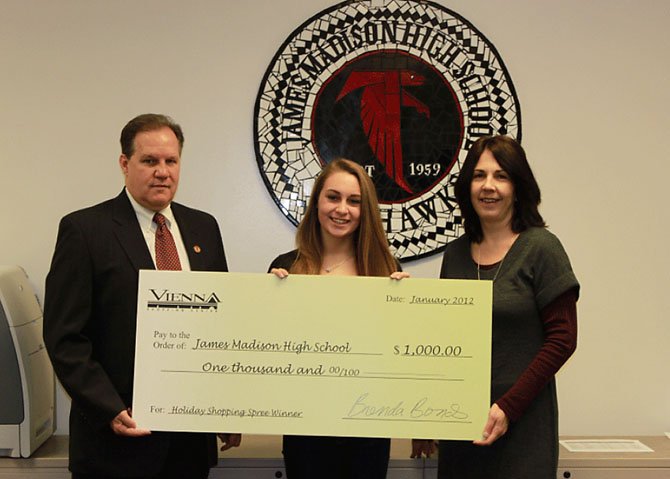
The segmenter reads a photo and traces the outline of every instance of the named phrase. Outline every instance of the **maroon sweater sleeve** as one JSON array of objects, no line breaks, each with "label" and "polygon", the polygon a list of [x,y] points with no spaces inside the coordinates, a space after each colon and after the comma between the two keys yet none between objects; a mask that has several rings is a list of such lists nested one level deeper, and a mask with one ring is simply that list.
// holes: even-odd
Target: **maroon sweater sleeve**
[{"label": "maroon sweater sleeve", "polygon": [[550,380],[576,349],[577,337],[577,316],[576,311],[577,293],[575,289],[571,289],[559,296],[541,311],[544,331],[544,343],[532,361],[516,382],[496,403],[505,413],[510,421],[516,421],[521,417],[527,408],[540,391]]}]

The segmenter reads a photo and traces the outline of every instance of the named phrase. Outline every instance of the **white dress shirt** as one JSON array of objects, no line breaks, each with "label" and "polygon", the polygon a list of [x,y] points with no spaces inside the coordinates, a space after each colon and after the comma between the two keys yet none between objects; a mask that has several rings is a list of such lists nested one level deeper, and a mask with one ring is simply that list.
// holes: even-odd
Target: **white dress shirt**
[{"label": "white dress shirt", "polygon": [[[138,203],[126,189],[125,190],[127,195],[136,214],[138,221],[155,266],[156,262],[155,241],[155,234],[157,226],[153,219],[155,212],[146,208]],[[182,271],[190,271],[190,265],[187,253],[185,248],[183,242],[178,225],[172,213],[170,205],[159,212],[165,216],[167,225],[173,237],[182,269]]]}]

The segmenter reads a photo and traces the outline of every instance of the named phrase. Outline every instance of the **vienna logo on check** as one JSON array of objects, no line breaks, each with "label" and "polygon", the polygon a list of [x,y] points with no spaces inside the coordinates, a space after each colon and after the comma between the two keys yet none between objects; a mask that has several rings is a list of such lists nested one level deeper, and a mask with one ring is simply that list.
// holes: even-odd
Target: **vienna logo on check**
[{"label": "vienna logo on check", "polygon": [[151,288],[149,296],[150,298],[147,302],[147,309],[152,310],[175,311],[199,311],[216,312],[221,301],[215,292],[209,292],[205,293],[197,292],[193,292],[171,291],[167,289],[155,289]]}]

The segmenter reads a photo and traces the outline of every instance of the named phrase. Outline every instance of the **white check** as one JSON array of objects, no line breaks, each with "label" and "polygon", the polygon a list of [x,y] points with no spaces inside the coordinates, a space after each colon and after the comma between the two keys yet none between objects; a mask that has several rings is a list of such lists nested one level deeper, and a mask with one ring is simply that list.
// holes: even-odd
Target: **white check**
[{"label": "white check", "polygon": [[133,414],[140,427],[155,430],[380,437],[454,439],[480,439],[490,405],[491,281],[367,278],[292,275],[282,281],[271,274],[141,271],[139,288]]}]

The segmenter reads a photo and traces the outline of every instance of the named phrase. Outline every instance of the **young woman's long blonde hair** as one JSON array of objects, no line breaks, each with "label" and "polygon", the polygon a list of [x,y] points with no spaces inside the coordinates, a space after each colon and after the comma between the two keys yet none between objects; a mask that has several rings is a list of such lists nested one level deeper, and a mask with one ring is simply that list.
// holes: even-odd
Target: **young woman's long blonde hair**
[{"label": "young woman's long blonde hair", "polygon": [[387,238],[382,225],[376,192],[371,179],[362,167],[352,161],[344,159],[336,159],[326,165],[316,180],[308,204],[306,212],[298,228],[296,236],[296,245],[299,253],[289,272],[301,274],[319,274],[322,265],[323,253],[323,246],[317,209],[319,197],[323,189],[325,182],[329,176],[336,172],[344,172],[354,175],[357,179],[361,190],[360,219],[359,227],[354,233],[355,256],[358,274],[362,276],[387,276],[398,270],[397,263],[390,252]]}]

